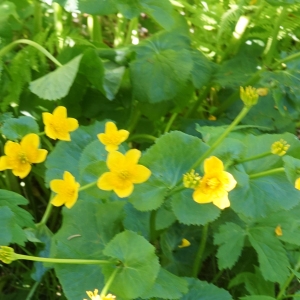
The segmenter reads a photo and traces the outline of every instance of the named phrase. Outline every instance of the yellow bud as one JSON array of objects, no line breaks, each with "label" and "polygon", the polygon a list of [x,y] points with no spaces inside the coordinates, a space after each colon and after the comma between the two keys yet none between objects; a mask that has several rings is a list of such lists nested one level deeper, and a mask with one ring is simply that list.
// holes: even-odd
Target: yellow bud
[{"label": "yellow bud", "polygon": [[240,87],[240,97],[243,102],[244,102],[245,106],[250,107],[256,104],[258,100],[259,96],[256,89],[250,86],[249,86],[244,89],[243,87]]},{"label": "yellow bud", "polygon": [[285,140],[281,139],[282,140],[273,143],[271,147],[271,152],[276,155],[282,156],[286,153],[290,146]]},{"label": "yellow bud", "polygon": [[192,244],[186,239],[182,239],[182,241],[181,245],[177,246],[180,248],[188,247]]},{"label": "yellow bud", "polygon": [[298,178],[297,180],[296,178],[295,184],[295,188],[299,190],[300,190],[300,178]]},{"label": "yellow bud", "polygon": [[213,121],[217,120],[217,118],[215,116],[211,115],[209,115],[208,120]]},{"label": "yellow bud", "polygon": [[15,256],[14,249],[10,247],[6,246],[0,246],[0,261],[2,261],[4,263],[9,264],[13,261],[17,259]]},{"label": "yellow bud", "polygon": [[278,225],[275,229],[275,234],[278,236],[282,236],[283,235],[282,230],[280,225]]},{"label": "yellow bud", "polygon": [[191,170],[191,171],[183,175],[183,183],[184,187],[188,188],[192,188],[192,189],[196,188],[199,184],[201,179],[200,175],[197,173],[195,173],[195,170]]},{"label": "yellow bud", "polygon": [[264,96],[268,95],[268,88],[259,88],[258,87],[257,92],[259,96]]}]

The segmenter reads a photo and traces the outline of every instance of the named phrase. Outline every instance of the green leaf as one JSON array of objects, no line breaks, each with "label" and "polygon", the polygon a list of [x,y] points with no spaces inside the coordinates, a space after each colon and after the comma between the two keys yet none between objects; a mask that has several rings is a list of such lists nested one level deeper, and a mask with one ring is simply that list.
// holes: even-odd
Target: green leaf
[{"label": "green leaf", "polygon": [[212,299],[232,300],[231,296],[226,290],[219,288],[216,286],[212,284],[207,283],[207,282],[192,278],[187,278],[189,285],[189,292],[182,297],[181,300],[189,300],[193,299],[202,300],[214,300]]},{"label": "green leaf", "polygon": [[258,259],[260,264],[260,269],[264,278],[269,281],[283,283],[289,275],[288,267],[290,266],[285,249],[274,233],[266,230],[262,227],[253,227],[248,230],[248,234],[249,240],[251,244],[256,251],[258,255]]},{"label": "green leaf", "polygon": [[219,232],[214,234],[214,244],[219,245],[217,254],[218,262],[219,269],[224,269],[228,268],[231,269],[237,261],[242,251],[244,245],[244,241],[246,234],[245,230],[236,224],[234,223],[227,223],[219,227]]},{"label": "green leaf", "polygon": [[[299,4],[300,2],[299,0],[267,0],[265,1],[274,6],[283,6],[288,5]],[[253,300],[255,300],[254,298]],[[268,300],[267,298],[266,300]]]},{"label": "green leaf", "polygon": [[287,155],[286,154],[283,158],[284,163],[285,174],[286,172],[287,177],[291,183],[291,184],[295,185],[295,181],[300,177],[299,175],[300,169],[300,160]]},{"label": "green leaf", "polygon": [[156,298],[169,299],[179,299],[184,294],[188,291],[188,287],[187,282],[184,278],[181,278],[173,274],[162,268],[160,268],[157,279],[156,280],[154,286],[151,287],[149,291],[148,291],[141,296],[142,299]]},{"label": "green leaf", "polygon": [[[79,199],[72,209],[63,208],[63,225],[53,237],[51,252],[51,257],[66,258],[91,259],[108,259],[103,255],[103,250],[105,246],[110,244],[111,239],[122,229],[122,218],[124,202],[118,201],[111,203],[102,204],[102,203]],[[65,294],[68,299],[82,299],[86,298],[86,291],[92,291],[96,288],[100,290],[104,287],[104,278],[102,274],[100,265],[79,265],[58,264],[54,265],[56,273],[62,285]]]},{"label": "green leaf", "polygon": [[275,300],[277,299],[269,296],[261,295],[252,295],[250,296],[241,297],[238,299],[243,300]]},{"label": "green leaf", "polygon": [[56,100],[65,97],[68,93],[73,83],[77,73],[82,56],[81,54],[70,61],[66,64],[58,68],[54,71],[36,80],[31,82],[29,87],[32,93],[36,94],[40,98],[48,100]]},{"label": "green leaf", "polygon": [[175,215],[178,221],[184,224],[189,225],[204,225],[208,223],[213,221],[219,217],[220,213],[220,209],[211,203],[204,204],[200,204],[194,201],[192,197],[193,190],[189,189],[190,190],[185,190],[179,193],[177,193],[172,196],[172,208]]},{"label": "green leaf", "polygon": [[186,37],[173,33],[162,32],[162,33],[154,35],[152,38],[148,39],[136,47],[137,59],[131,63],[130,68],[133,87],[134,97],[141,102],[146,102],[155,103],[168,100],[175,97],[178,92],[182,89],[189,78],[193,65],[191,54],[189,50],[189,42]]},{"label": "green leaf", "polygon": [[141,185],[137,185],[133,193],[129,198],[129,201],[133,204],[136,209],[143,211],[157,209],[163,202],[166,195],[167,191],[175,186],[177,182],[182,180],[183,175],[187,172],[199,157],[208,147],[198,138],[179,132],[175,131],[164,135],[157,139],[155,145],[149,148],[140,160],[140,164],[150,168],[152,174],[149,180]]},{"label": "green leaf", "polygon": [[[158,259],[155,254],[155,248],[146,240],[141,236],[131,231],[125,231],[113,237],[115,238],[105,247],[103,253],[106,255],[118,259],[121,263],[120,270],[115,277],[110,289],[116,295],[120,294],[126,298],[135,298],[140,296],[153,285],[158,275],[159,267]],[[103,266],[103,270],[106,280],[108,280],[115,267],[107,265]]]},{"label": "green leaf", "polygon": [[176,217],[170,208],[167,207],[167,205],[162,205],[158,210],[156,215],[155,226],[156,230],[160,230],[165,229],[169,227],[176,221]]},{"label": "green leaf", "polygon": [[29,133],[39,133],[39,128],[37,123],[33,118],[25,116],[22,116],[18,118],[19,119],[13,118],[9,119],[5,121],[3,126],[2,128],[2,132],[6,137],[7,139],[12,140],[19,140]]}]

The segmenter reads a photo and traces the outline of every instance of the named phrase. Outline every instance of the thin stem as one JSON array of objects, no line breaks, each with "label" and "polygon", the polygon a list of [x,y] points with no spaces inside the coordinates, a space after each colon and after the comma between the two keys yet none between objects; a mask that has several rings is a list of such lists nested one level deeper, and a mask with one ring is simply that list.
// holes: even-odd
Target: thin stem
[{"label": "thin stem", "polygon": [[64,44],[63,37],[62,39],[63,27],[63,18],[62,20],[63,8],[58,4],[59,3],[53,2],[52,7],[53,5],[54,17],[54,23],[56,34],[58,41],[58,49],[60,50],[63,48]]},{"label": "thin stem", "polygon": [[[267,50],[266,54],[266,58],[265,62],[267,65],[270,64],[273,58],[275,50],[277,45],[278,39],[277,39],[280,28],[280,27],[288,12],[287,7],[283,7],[281,12],[275,24],[272,35],[271,40],[271,44],[269,48],[270,49],[265,49]],[[269,46],[267,43],[267,47]]]},{"label": "thin stem", "polygon": [[87,189],[92,187],[96,185],[97,183],[97,181],[90,183],[85,185],[80,188],[79,188],[78,192],[80,192]]},{"label": "thin stem", "polygon": [[173,113],[167,124],[166,129],[165,127],[164,133],[167,133],[170,129],[173,123],[177,117],[178,115],[178,113],[174,112],[176,113]]},{"label": "thin stem", "polygon": [[41,46],[37,43],[33,41],[25,39],[20,39],[11,43],[0,50],[0,58],[3,56],[15,47],[16,45],[21,44],[26,44],[32,46],[41,52],[47,57],[54,63],[60,67],[63,65],[43,47]]},{"label": "thin stem", "polygon": [[93,31],[92,40],[96,42],[102,43],[102,31],[101,24],[100,20],[101,20],[99,16],[95,15],[93,15]]},{"label": "thin stem", "polygon": [[19,259],[33,261],[48,263],[68,264],[115,264],[115,262],[104,260],[94,260],[74,259],[65,259],[53,258],[49,258],[30,256],[24,255],[15,253],[14,256],[15,259]]},{"label": "thin stem", "polygon": [[135,107],[137,106],[133,107],[133,112],[131,118],[130,123],[127,129],[130,133],[133,132],[133,131],[137,124],[141,115],[141,113],[137,107]]},{"label": "thin stem", "polygon": [[271,66],[271,69],[274,69],[281,65],[281,64],[289,62],[299,58],[300,56],[300,52],[296,52],[298,53],[295,53],[284,58],[275,63]]},{"label": "thin stem", "polygon": [[205,248],[207,240],[208,231],[209,223],[208,223],[203,227],[202,234],[202,235],[200,243],[194,262],[192,272],[192,276],[196,278],[197,278],[198,274],[201,269],[202,262],[203,258],[203,255]]},{"label": "thin stem", "polygon": [[140,139],[144,139],[152,141],[156,141],[157,137],[151,135],[145,134],[135,134],[131,136],[130,136],[128,140],[127,140],[128,142],[133,140]]},{"label": "thin stem", "polygon": [[111,275],[109,279],[106,283],[100,294],[100,299],[104,299],[112,283],[120,269],[116,267],[112,274]]},{"label": "thin stem", "polygon": [[127,32],[124,43],[126,45],[130,45],[132,42],[132,38],[131,40],[132,35],[132,31],[136,29],[137,31],[138,23],[138,18],[136,17],[137,18],[132,18],[129,23]]},{"label": "thin stem", "polygon": [[50,141],[49,142],[48,138],[43,135],[41,135],[41,138],[44,143],[45,143],[48,148],[49,151],[51,151],[55,148],[54,147]]},{"label": "thin stem", "polygon": [[39,136],[45,135],[45,134],[44,130],[43,132],[40,132],[36,134]]},{"label": "thin stem", "polygon": [[35,0],[34,3],[34,33],[35,35],[42,31],[42,11],[41,4],[39,0]]},{"label": "thin stem", "polygon": [[255,160],[258,159],[271,155],[274,155],[269,151],[267,152],[266,152],[253,156],[239,160],[234,163],[237,164],[243,163],[249,161]]},{"label": "thin stem", "polygon": [[266,171],[254,174],[250,174],[249,177],[251,179],[253,179],[267,176],[275,174],[284,172],[286,170],[283,167],[279,168],[273,169]]},{"label": "thin stem", "polygon": [[53,194],[51,194],[50,198],[45,211],[43,216],[40,222],[35,225],[37,226],[41,226],[46,224],[49,218],[52,211],[53,206],[51,202],[53,197],[52,198]]},{"label": "thin stem", "polygon": [[31,300],[31,299],[35,292],[37,288],[40,283],[39,281],[36,281],[32,287],[31,287],[30,291],[27,296],[25,300]]},{"label": "thin stem", "polygon": [[[283,297],[284,294],[286,290],[294,278],[295,276],[296,275],[292,272],[288,279],[286,281],[282,286],[276,298],[276,299],[280,300],[278,299],[284,299],[287,297]],[[298,270],[300,267],[300,262],[298,262],[295,267],[295,271],[299,271]]]}]

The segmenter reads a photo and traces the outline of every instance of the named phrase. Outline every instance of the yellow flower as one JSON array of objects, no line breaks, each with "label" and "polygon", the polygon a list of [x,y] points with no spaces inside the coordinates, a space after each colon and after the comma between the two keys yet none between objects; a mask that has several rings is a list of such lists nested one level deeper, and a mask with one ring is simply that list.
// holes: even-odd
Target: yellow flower
[{"label": "yellow flower", "polygon": [[290,146],[285,140],[281,139],[282,140],[273,143],[271,147],[271,153],[277,155],[282,156],[286,153]]},{"label": "yellow flower", "polygon": [[198,173],[195,173],[195,170],[192,169],[191,171],[183,175],[183,183],[184,187],[189,188],[195,188],[199,185],[201,178]]},{"label": "yellow flower", "polygon": [[243,87],[240,87],[240,97],[243,102],[244,102],[245,106],[251,107],[252,106],[256,104],[258,100],[259,96],[256,89],[250,86],[249,86],[244,89]]},{"label": "yellow flower", "polygon": [[295,184],[295,188],[299,190],[300,190],[300,178],[298,178],[297,180],[296,178]]},{"label": "yellow flower", "polygon": [[180,248],[188,247],[192,244],[186,239],[182,239],[182,241],[181,245],[177,246]]},{"label": "yellow flower", "polygon": [[193,194],[193,198],[195,202],[202,203],[207,203],[214,202],[212,203],[221,209],[231,206],[228,197],[228,192],[232,190],[236,185],[236,181],[233,176],[229,173],[224,171],[224,167],[222,161],[216,157],[212,156],[204,161],[204,170],[205,174],[200,183],[196,188]]},{"label": "yellow flower", "polygon": [[268,95],[268,88],[259,88],[258,87],[257,92],[259,96],[264,96]]},{"label": "yellow flower", "polygon": [[64,203],[67,208],[71,208],[76,202],[78,197],[78,190],[80,186],[80,184],[76,182],[74,177],[70,172],[66,171],[65,171],[63,175],[63,180],[57,179],[52,180],[50,183],[50,187],[53,192],[57,193],[57,195],[52,199],[51,203],[55,206],[62,206]]},{"label": "yellow flower", "polygon": [[15,256],[14,249],[10,247],[6,246],[0,246],[0,261],[2,261],[4,263],[9,264],[13,261],[17,259]]},{"label": "yellow flower", "polygon": [[58,106],[53,112],[53,114],[46,112],[42,114],[43,120],[43,122],[45,126],[45,134],[50,138],[56,140],[56,139],[65,141],[69,141],[71,140],[69,131],[70,132],[71,132],[77,129],[79,125],[77,120],[73,118],[67,118],[67,110],[66,108],[62,106]]},{"label": "yellow flower", "polygon": [[[100,297],[100,295],[98,295],[98,289],[95,289],[94,292],[90,291],[86,291],[87,294],[91,300],[113,300],[117,298],[114,295],[110,294],[107,295],[103,297]],[[84,300],[86,300],[85,298]]]},{"label": "yellow flower", "polygon": [[283,234],[282,230],[280,225],[278,225],[275,229],[275,234],[278,236],[282,236]]},{"label": "yellow flower", "polygon": [[213,121],[217,120],[216,116],[212,115],[209,115],[208,120]]},{"label": "yellow flower", "polygon": [[110,152],[113,151],[118,150],[118,146],[128,138],[129,134],[130,133],[126,130],[118,130],[116,126],[113,122],[107,122],[105,125],[105,133],[101,133],[97,135],[97,136],[101,143],[105,145],[106,147],[105,146],[106,151]]},{"label": "yellow flower", "polygon": [[36,163],[40,163],[45,161],[48,151],[43,149],[38,149],[39,144],[40,142],[38,134],[31,133],[23,137],[20,143],[9,141],[5,143],[4,150],[5,156],[0,157],[0,171],[8,169],[12,169],[13,174],[21,178],[25,178],[31,170],[31,164]]},{"label": "yellow flower", "polygon": [[120,198],[127,197],[133,192],[134,186],[133,184],[143,183],[150,177],[151,173],[149,169],[144,166],[137,164],[139,159],[141,155],[140,151],[136,149],[131,149],[124,155],[118,151],[114,151],[109,153],[107,159],[107,165],[110,171],[102,174],[97,183],[98,187],[103,190],[109,191],[113,190]]}]

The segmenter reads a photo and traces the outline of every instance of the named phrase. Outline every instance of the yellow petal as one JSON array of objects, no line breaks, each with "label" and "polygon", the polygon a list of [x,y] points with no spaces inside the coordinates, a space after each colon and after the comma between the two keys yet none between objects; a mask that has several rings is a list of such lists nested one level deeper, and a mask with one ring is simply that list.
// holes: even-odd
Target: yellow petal
[{"label": "yellow petal", "polygon": [[45,161],[48,153],[48,151],[44,149],[38,149],[36,155],[35,159],[30,162],[35,163],[40,163]]},{"label": "yellow petal", "polygon": [[105,148],[107,152],[110,152],[118,150],[118,145],[108,144]]},{"label": "yellow petal", "polygon": [[112,122],[106,122],[105,127],[105,134],[109,134],[108,135],[115,133],[118,130],[116,125]]},{"label": "yellow petal", "polygon": [[120,130],[119,129],[118,134],[120,141],[120,143],[124,142],[128,137],[129,135],[129,131],[125,130]]},{"label": "yellow petal", "polygon": [[0,157],[0,171],[2,171],[8,169],[12,169],[12,166],[11,166],[9,158],[7,156],[4,156]]},{"label": "yellow petal", "polygon": [[65,184],[70,185],[74,185],[75,181],[75,177],[69,172],[68,171],[64,171],[63,177]]},{"label": "yellow petal", "polygon": [[295,184],[295,188],[299,190],[300,190],[300,178],[298,178],[297,180],[296,178]]},{"label": "yellow petal", "polygon": [[124,167],[125,161],[125,156],[121,153],[117,151],[112,151],[114,152],[109,152],[107,159],[107,165],[110,170],[110,171],[117,172],[122,168]]},{"label": "yellow petal", "polygon": [[65,202],[65,198],[59,194],[57,194],[51,201],[52,205],[59,207],[57,206],[62,206]]},{"label": "yellow petal", "polygon": [[222,209],[226,208],[230,206],[230,203],[228,198],[228,194],[225,190],[223,194],[219,194],[218,197],[217,196],[213,202],[213,204],[217,206],[218,208]]},{"label": "yellow petal", "polygon": [[52,122],[53,118],[53,115],[51,113],[45,112],[41,114],[43,115],[42,116],[43,122],[45,126],[50,126]]},{"label": "yellow petal", "polygon": [[200,203],[209,203],[213,201],[214,199],[213,195],[210,193],[202,193],[204,192],[200,189],[196,189],[193,194],[193,198],[195,202]]},{"label": "yellow petal", "polygon": [[116,179],[116,175],[110,172],[106,172],[101,175],[97,182],[97,185],[99,189],[107,191],[110,191],[114,189],[114,183]]},{"label": "yellow petal", "polygon": [[52,139],[56,140],[57,138],[57,132],[56,132],[51,124],[47,125],[46,124],[44,130],[46,135],[47,136]]},{"label": "yellow petal", "polygon": [[31,165],[28,163],[24,163],[26,164],[18,164],[18,165],[13,167],[12,172],[15,176],[17,176],[22,179],[24,178],[30,173],[31,169]]},{"label": "yellow petal", "polygon": [[65,206],[70,209],[71,208],[72,208],[77,201],[78,197],[78,193],[79,192],[75,193],[73,197],[67,199],[66,203],[65,201]]},{"label": "yellow petal", "polygon": [[78,121],[74,118],[69,118],[67,119],[68,127],[68,131],[71,131],[69,132],[76,130],[79,126]]},{"label": "yellow petal", "polygon": [[71,138],[69,132],[67,130],[67,128],[63,130],[61,130],[58,132],[56,134],[57,139],[64,141],[71,141]]},{"label": "yellow petal", "polygon": [[182,248],[189,247],[191,244],[187,239],[183,238],[182,241],[181,245],[177,246],[180,248]]},{"label": "yellow petal", "polygon": [[4,153],[8,156],[17,156],[18,154],[21,150],[21,146],[17,143],[10,141],[6,142],[6,143],[4,147]]},{"label": "yellow petal", "polygon": [[122,198],[127,197],[132,194],[134,187],[134,185],[132,183],[128,182],[128,184],[123,184],[123,186],[121,187],[116,187],[115,186],[114,191],[118,196],[118,197]]},{"label": "yellow petal", "polygon": [[126,152],[128,153],[125,154],[126,164],[129,165],[133,165],[137,164],[139,159],[141,156],[141,151],[140,151],[136,149],[132,149]]},{"label": "yellow petal", "polygon": [[233,175],[227,172],[223,172],[223,175],[225,180],[221,182],[224,184],[224,187],[226,191],[230,191],[235,188],[235,187],[237,183],[233,176],[231,176]]},{"label": "yellow petal", "polygon": [[65,188],[65,184],[64,180],[59,179],[55,179],[50,181],[50,189],[54,192],[60,194],[58,193],[62,193],[62,192]]},{"label": "yellow petal", "polygon": [[215,173],[222,172],[224,169],[223,162],[221,160],[214,156],[212,156],[210,157],[204,161],[204,170],[205,174],[214,172]]},{"label": "yellow petal", "polygon": [[56,118],[58,118],[62,120],[67,118],[67,111],[66,107],[63,106],[59,106],[55,108],[53,112],[53,116]]},{"label": "yellow petal", "polygon": [[142,165],[138,165],[134,166],[132,177],[132,183],[142,183],[148,180],[151,175],[151,171],[146,167]]},{"label": "yellow petal", "polygon": [[39,140],[39,136],[35,134],[26,134],[28,135],[24,136],[20,143],[22,150],[25,154],[26,157],[30,163],[34,163],[38,157],[38,152]]}]

